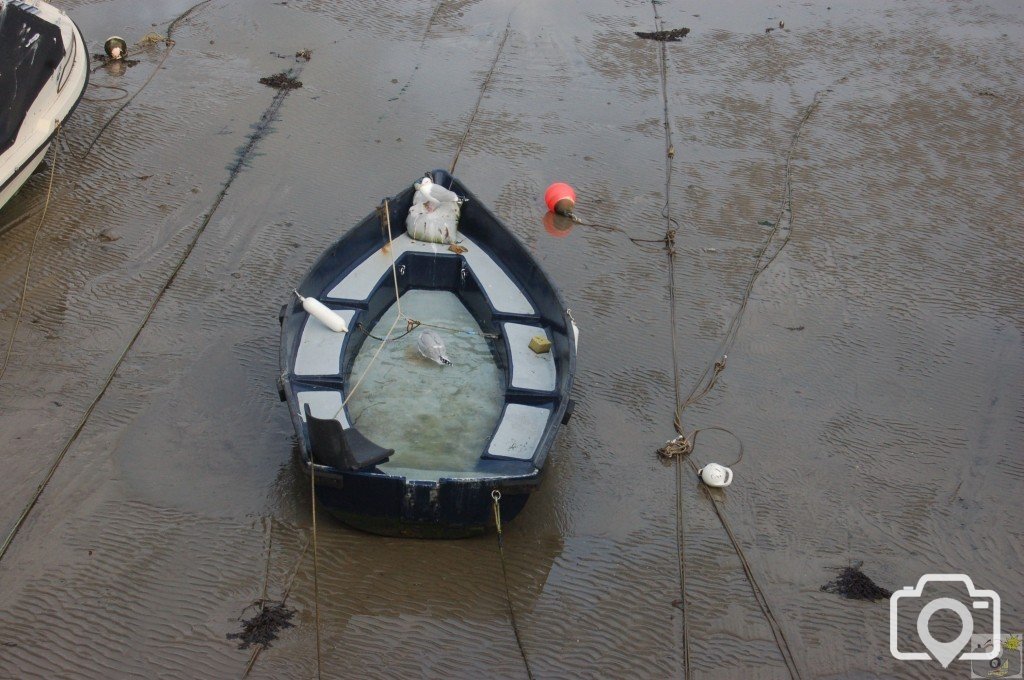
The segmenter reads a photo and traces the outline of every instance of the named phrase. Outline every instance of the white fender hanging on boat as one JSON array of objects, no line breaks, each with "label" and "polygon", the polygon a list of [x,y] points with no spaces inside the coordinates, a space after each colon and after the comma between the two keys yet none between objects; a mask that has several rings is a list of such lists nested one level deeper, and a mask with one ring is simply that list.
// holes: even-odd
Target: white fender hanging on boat
[{"label": "white fender hanging on boat", "polygon": [[317,319],[334,332],[348,332],[347,322],[340,315],[323,304],[317,299],[310,297],[304,297],[295,290],[296,296],[301,300],[304,310],[309,314]]},{"label": "white fender hanging on boat", "polygon": [[573,331],[574,343],[576,350],[578,351],[579,332],[579,328],[572,314],[571,309],[567,309],[566,312],[569,317]]}]

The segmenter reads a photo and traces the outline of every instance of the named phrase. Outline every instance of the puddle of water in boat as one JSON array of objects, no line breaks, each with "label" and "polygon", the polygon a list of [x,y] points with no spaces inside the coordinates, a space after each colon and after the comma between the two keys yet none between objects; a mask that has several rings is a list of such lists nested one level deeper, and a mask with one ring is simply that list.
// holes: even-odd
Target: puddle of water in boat
[{"label": "puddle of water in boat", "polygon": [[[395,455],[381,469],[426,479],[437,479],[444,472],[463,472],[472,470],[493,430],[503,403],[503,382],[486,340],[472,315],[454,294],[445,291],[411,290],[401,296],[402,313],[432,326],[445,343],[452,366],[441,366],[421,356],[415,342],[424,329],[417,329],[402,339],[388,342],[372,366],[371,359],[379,344],[371,338],[367,340],[353,364],[352,377],[357,379],[370,367],[362,384],[348,402],[350,418],[363,434],[380,445],[395,449]],[[384,337],[398,314],[398,305],[392,305],[369,332]],[[402,332],[405,325],[401,322],[397,330]]]}]

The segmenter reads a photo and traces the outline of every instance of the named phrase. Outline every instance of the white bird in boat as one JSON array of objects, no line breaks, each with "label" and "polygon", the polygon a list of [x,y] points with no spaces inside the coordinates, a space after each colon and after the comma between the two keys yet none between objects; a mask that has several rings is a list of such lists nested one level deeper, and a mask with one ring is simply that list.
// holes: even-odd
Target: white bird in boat
[{"label": "white bird in boat", "polygon": [[[432,207],[428,209],[433,210],[443,203],[461,203],[459,196],[454,192],[440,185],[436,184],[426,175],[420,182],[414,185],[417,191],[417,197],[422,195],[425,201]],[[420,202],[415,197],[413,202]]]},{"label": "white bird in boat", "polygon": [[437,243],[452,243],[456,241],[459,216],[462,201],[455,192],[433,183],[429,177],[425,177],[414,185],[416,191],[406,221],[407,232],[411,238],[422,241]]},{"label": "white bird in boat", "polygon": [[453,365],[446,355],[446,349],[443,341],[437,333],[428,329],[421,332],[417,341],[417,347],[422,356],[441,365]]}]

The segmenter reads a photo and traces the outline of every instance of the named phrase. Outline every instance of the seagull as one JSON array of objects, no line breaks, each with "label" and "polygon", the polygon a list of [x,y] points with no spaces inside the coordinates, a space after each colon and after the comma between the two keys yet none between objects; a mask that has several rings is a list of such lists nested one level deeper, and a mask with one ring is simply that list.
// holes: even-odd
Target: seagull
[{"label": "seagull", "polygon": [[427,329],[420,333],[417,342],[417,347],[422,356],[441,365],[452,365],[452,363],[447,357],[444,343],[440,336],[434,331]]},{"label": "seagull", "polygon": [[431,211],[436,208],[442,203],[461,203],[459,196],[454,192],[438,184],[434,184],[430,178],[426,176],[420,182],[413,185],[418,192],[413,201],[417,203],[422,202],[427,203],[427,212]]}]

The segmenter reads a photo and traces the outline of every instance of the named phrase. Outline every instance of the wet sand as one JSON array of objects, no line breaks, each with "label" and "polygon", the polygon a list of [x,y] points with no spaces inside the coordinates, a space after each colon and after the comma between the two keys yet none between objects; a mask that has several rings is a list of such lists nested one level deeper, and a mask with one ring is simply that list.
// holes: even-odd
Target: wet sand
[{"label": "wet sand", "polygon": [[[776,637],[784,636],[801,677],[968,677],[967,664],[899,663],[888,654],[888,603],[847,601],[819,589],[851,562],[889,590],[912,584],[925,572],[965,572],[1003,597],[1003,631],[1024,631],[1022,504],[1024,409],[1021,81],[1024,11],[1010,3],[933,3],[656,5],[664,28],[690,27],[690,35],[666,46],[666,98],[660,74],[661,44],[633,36],[657,28],[650,3],[347,2],[211,0],[178,24],[164,66],[84,154],[124,98],[107,84],[136,94],[166,54],[162,44],[134,52],[141,63],[116,76],[100,68],[58,147],[52,201],[37,234],[48,176],[38,174],[0,213],[0,351],[15,330],[11,362],[0,380],[0,537],[10,534],[58,457],[61,462],[0,562],[0,677],[241,677],[251,654],[227,637],[253,599],[287,597],[298,614],[253,666],[251,678],[311,677],[317,667],[308,485],[294,461],[293,431],[276,393],[278,308],[309,265],[335,237],[425,170],[450,166],[469,126],[454,172],[515,229],[559,285],[581,328],[576,417],[560,434],[541,489],[506,532],[509,585],[530,668],[536,677],[684,677],[685,645],[693,678],[790,677]],[[321,663],[325,677],[526,677],[509,619],[495,537],[428,543],[365,535],[319,517]],[[578,227],[558,240],[544,231],[541,192],[555,179],[575,184],[582,216],[653,240],[665,235],[664,204],[676,222],[677,354],[684,394],[717,355],[773,222],[791,238],[754,286],[720,383],[683,417],[687,428],[721,425],[741,437],[746,452],[720,504],[782,631],[772,634],[726,532],[686,464],[678,498],[674,466],[653,453],[676,433],[665,251],[634,246],[620,234]],[[63,2],[96,53],[107,36],[161,33],[193,0],[151,2]],[[710,431],[700,437],[694,460],[729,463],[737,454],[733,439]],[[281,98],[257,80],[291,68],[305,86]],[[680,613],[677,499],[681,502],[687,629]],[[17,313],[31,253],[24,315]],[[666,158],[665,110],[675,153]],[[780,213],[789,185],[793,210]]]}]

